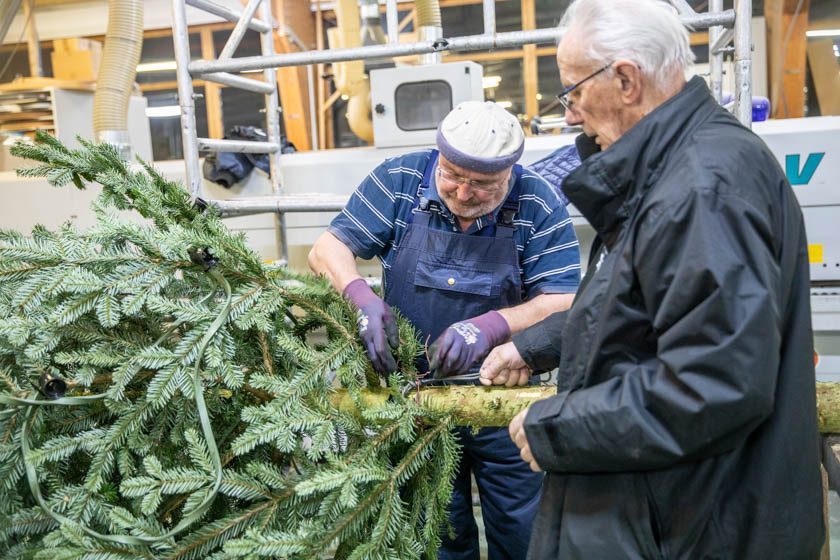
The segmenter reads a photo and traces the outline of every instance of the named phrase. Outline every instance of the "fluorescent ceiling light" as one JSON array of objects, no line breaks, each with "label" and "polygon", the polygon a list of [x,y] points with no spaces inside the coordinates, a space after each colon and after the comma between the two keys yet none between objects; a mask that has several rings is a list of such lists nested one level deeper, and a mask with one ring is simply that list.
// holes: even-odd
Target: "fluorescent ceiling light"
[{"label": "fluorescent ceiling light", "polygon": [[502,79],[501,76],[492,75],[490,76],[484,76],[482,79],[482,85],[483,89],[489,89],[498,87]]},{"label": "fluorescent ceiling light", "polygon": [[172,61],[166,61],[146,63],[138,64],[136,68],[136,72],[149,72],[172,71],[176,70],[176,63],[173,59]]},{"label": "fluorescent ceiling light", "polygon": [[170,106],[148,107],[146,109],[146,116],[150,118],[160,118],[180,116],[181,113],[179,105],[172,105]]},{"label": "fluorescent ceiling light", "polygon": [[827,37],[840,36],[840,29],[822,29],[820,30],[810,30],[806,32],[806,37]]},{"label": "fluorescent ceiling light", "polygon": [[513,103],[510,101],[499,101],[498,100],[497,105],[505,109],[508,109],[512,107]]}]

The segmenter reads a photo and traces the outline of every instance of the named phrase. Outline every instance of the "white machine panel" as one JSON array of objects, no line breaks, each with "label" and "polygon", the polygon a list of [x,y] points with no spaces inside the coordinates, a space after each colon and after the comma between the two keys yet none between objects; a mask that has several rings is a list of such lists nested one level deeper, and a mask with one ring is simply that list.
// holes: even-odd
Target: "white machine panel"
[{"label": "white machine panel", "polygon": [[374,143],[378,147],[434,145],[437,125],[456,105],[464,101],[484,99],[482,85],[483,69],[479,64],[469,61],[423,66],[407,66],[370,71],[372,116],[374,132]]},{"label": "white machine panel", "polygon": [[811,281],[840,283],[840,172],[840,117],[811,118],[775,120],[754,124],[753,130],[762,137],[776,157],[785,172],[803,210],[809,245],[809,259],[811,263]]},{"label": "white machine panel", "polygon": [[840,222],[840,205],[832,206],[802,206],[808,240],[810,268],[811,282],[831,282],[840,285]]},{"label": "white machine panel", "polygon": [[840,205],[840,117],[821,117],[815,118],[785,119],[754,123],[753,130],[763,139],[774,154],[787,175],[802,207],[815,206]]}]

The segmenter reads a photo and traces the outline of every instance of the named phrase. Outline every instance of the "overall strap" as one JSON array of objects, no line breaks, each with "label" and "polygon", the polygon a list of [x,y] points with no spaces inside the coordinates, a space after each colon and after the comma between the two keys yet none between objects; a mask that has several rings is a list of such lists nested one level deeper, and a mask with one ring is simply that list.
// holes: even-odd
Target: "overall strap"
[{"label": "overall strap", "polygon": [[515,216],[519,211],[520,182],[522,173],[522,166],[517,164],[513,166],[512,172],[514,177],[513,186],[497,215],[495,237],[500,238],[511,238],[515,229],[513,223]]},{"label": "overall strap", "polygon": [[430,207],[438,203],[430,201],[423,195],[429,188],[437,163],[439,151],[433,148],[430,152],[430,156],[425,168],[422,181],[416,192],[413,200],[412,207],[407,220],[408,225],[415,222],[423,226],[428,226],[431,215],[430,211]]}]

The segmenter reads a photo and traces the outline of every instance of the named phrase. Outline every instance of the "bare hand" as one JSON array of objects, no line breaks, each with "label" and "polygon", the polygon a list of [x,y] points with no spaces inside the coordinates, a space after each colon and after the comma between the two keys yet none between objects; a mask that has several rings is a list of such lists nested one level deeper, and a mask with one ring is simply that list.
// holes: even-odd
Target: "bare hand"
[{"label": "bare hand", "polygon": [[532,471],[537,472],[543,471],[536,461],[531,452],[524,428],[524,422],[529,408],[526,408],[514,417],[509,426],[509,430],[510,436],[513,441],[520,449],[520,455],[523,460],[528,463]]},{"label": "bare hand", "polygon": [[515,346],[511,341],[494,348],[483,362],[480,371],[480,383],[487,386],[494,385],[504,385],[508,387],[527,384],[531,374],[531,370],[525,363]]}]

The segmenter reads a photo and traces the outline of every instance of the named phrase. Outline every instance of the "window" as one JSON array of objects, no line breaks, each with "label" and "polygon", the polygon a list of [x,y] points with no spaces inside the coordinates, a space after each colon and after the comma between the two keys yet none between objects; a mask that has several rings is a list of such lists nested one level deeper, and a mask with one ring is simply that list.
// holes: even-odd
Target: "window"
[{"label": "window", "polygon": [[536,26],[538,29],[555,27],[559,24],[560,20],[571,2],[571,0],[535,0],[535,12]]},{"label": "window", "polygon": [[[260,37],[258,32],[248,29],[243,36],[238,46],[233,55],[234,57],[257,56],[261,55],[261,50]],[[213,42],[215,55],[218,57],[225,45],[232,31],[233,30],[217,30],[212,33]]]},{"label": "window", "polygon": [[[178,103],[177,90],[146,91],[145,95],[150,109],[155,108],[159,111],[149,111],[150,115],[149,121],[152,140],[153,157],[155,161],[179,159],[183,159],[183,150],[179,107]],[[204,87],[195,87],[196,95],[195,107],[197,136],[202,137],[208,136],[208,127],[205,102],[203,97]]]},{"label": "window", "polygon": [[[140,69],[137,73],[136,80],[139,85],[163,82],[174,82],[176,78],[176,73],[174,69],[174,62],[175,58],[173,40],[171,36],[163,36],[161,37],[148,37],[144,38],[140,62]],[[201,57],[201,47],[199,33],[190,33],[190,47],[191,57],[196,59]],[[146,66],[154,63],[169,65],[169,69],[155,69],[155,67]]]},{"label": "window", "polygon": [[484,78],[487,85],[496,83],[495,87],[489,87],[484,90],[486,99],[495,101],[514,114],[519,115],[525,113],[525,105],[522,66],[523,62],[521,58],[487,61],[482,62]]},{"label": "window", "polygon": [[[266,130],[265,95],[230,87],[221,88],[222,115],[223,127],[225,134],[232,127],[236,125],[250,125]],[[281,120],[280,118],[282,130],[282,117]]]},{"label": "window", "polygon": [[440,80],[405,83],[398,86],[395,92],[396,124],[399,128],[406,131],[435,129],[440,121],[452,110],[452,91],[450,86],[447,82]]},{"label": "window", "polygon": [[562,83],[560,77],[555,55],[538,56],[538,100],[539,114],[556,113],[559,109],[559,102],[555,96],[562,90]]},{"label": "window", "polygon": [[[16,45],[11,44],[0,47],[0,79],[0,83],[13,81],[17,77],[30,77],[30,71],[27,43],[20,43]],[[41,43],[41,61],[43,76],[48,77],[52,77],[52,64],[51,53],[53,52],[52,41],[46,41]]]},{"label": "window", "polygon": [[[444,37],[484,34],[483,5],[479,3],[470,5],[445,7],[441,9],[442,24]],[[521,2],[508,1],[495,3],[496,30],[500,32],[515,31],[521,30]]]}]

